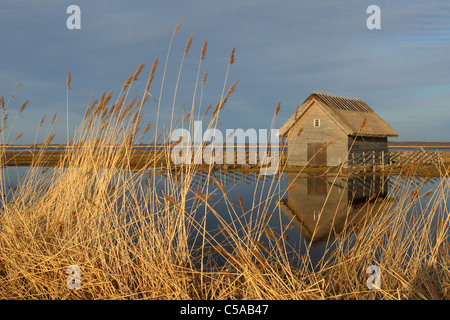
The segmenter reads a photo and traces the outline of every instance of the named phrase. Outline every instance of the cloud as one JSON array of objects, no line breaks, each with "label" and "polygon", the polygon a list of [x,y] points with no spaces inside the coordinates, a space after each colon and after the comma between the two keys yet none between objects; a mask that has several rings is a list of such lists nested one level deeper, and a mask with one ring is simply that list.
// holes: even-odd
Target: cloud
[{"label": "cloud", "polygon": [[[445,123],[442,112],[447,106],[448,97],[445,93],[450,82],[449,69],[450,5],[443,1],[378,1],[381,11],[381,30],[368,30],[366,26],[367,8],[373,2],[355,0],[340,2],[325,0],[309,2],[289,1],[177,1],[101,1],[79,1],[82,17],[81,31],[68,30],[65,26],[69,1],[32,3],[24,1],[5,1],[0,12],[0,28],[7,31],[2,36],[0,88],[4,95],[18,81],[24,82],[23,94],[28,96],[38,109],[53,105],[56,109],[65,107],[65,76],[71,70],[74,90],[70,92],[71,104],[80,107],[80,115],[94,89],[99,96],[104,91],[119,90],[128,75],[145,59],[146,68],[135,90],[140,90],[155,56],[160,60],[152,90],[158,97],[169,43],[174,26],[182,20],[182,27],[174,40],[166,74],[162,105],[162,120],[170,116],[174,89],[185,44],[191,33],[195,40],[184,64],[176,105],[178,111],[183,103],[191,104],[202,41],[207,36],[208,44],[206,60],[202,62],[202,72],[208,69],[209,74],[204,92],[203,105],[217,102],[222,90],[229,54],[232,48],[236,48],[236,62],[231,66],[228,81],[240,80],[238,87],[221,115],[222,124],[229,128],[267,126],[272,118],[274,106],[281,100],[282,108],[276,122],[282,123],[313,90],[322,90],[346,96],[358,96],[369,102],[389,122],[399,127],[404,138],[416,136],[417,119],[423,112],[423,105],[427,104],[430,128],[423,133],[427,139],[444,139],[435,123]],[[415,117],[404,117],[406,111]],[[154,115],[149,111],[145,116],[150,118]]]}]

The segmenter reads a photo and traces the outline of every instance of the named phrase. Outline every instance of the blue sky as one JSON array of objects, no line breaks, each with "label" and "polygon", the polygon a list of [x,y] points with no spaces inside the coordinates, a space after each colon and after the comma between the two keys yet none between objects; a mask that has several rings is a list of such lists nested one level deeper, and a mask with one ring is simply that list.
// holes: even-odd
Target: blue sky
[{"label": "blue sky", "polygon": [[[281,101],[281,108],[274,125],[279,128],[303,101],[315,90],[363,99],[399,133],[398,141],[450,141],[450,3],[446,1],[337,1],[327,0],[305,1],[234,1],[137,1],[92,0],[52,1],[3,0],[0,6],[0,93],[7,101],[15,83],[23,83],[9,105],[10,121],[25,100],[31,100],[22,116],[16,120],[11,136],[26,131],[18,143],[33,143],[40,120],[45,113],[48,121],[56,111],[60,119],[52,130],[57,133],[55,143],[65,142],[66,128],[66,77],[69,70],[72,77],[69,99],[70,111],[70,130],[73,134],[95,90],[95,100],[104,92],[114,91],[114,99],[127,78],[143,60],[146,66],[136,85],[137,93],[141,94],[154,59],[158,56],[159,64],[150,92],[158,98],[169,43],[175,25],[182,20],[182,26],[175,37],[170,55],[161,103],[160,125],[167,124],[170,118],[175,84],[185,44],[192,33],[194,40],[184,63],[176,103],[176,112],[181,114],[182,104],[191,105],[197,67],[203,40],[207,37],[208,49],[200,71],[209,70],[202,100],[202,108],[211,103],[215,106],[221,96],[230,51],[235,48],[235,62],[229,70],[227,89],[235,80],[239,80],[238,86],[220,115],[220,128],[269,128],[276,105]],[[66,27],[67,7],[73,4],[81,8],[81,30],[70,30]],[[381,8],[381,30],[369,30],[365,23],[370,16],[365,10],[373,3]],[[149,99],[144,108],[144,122],[156,119],[157,104]],[[38,140],[46,133],[41,129]]]}]

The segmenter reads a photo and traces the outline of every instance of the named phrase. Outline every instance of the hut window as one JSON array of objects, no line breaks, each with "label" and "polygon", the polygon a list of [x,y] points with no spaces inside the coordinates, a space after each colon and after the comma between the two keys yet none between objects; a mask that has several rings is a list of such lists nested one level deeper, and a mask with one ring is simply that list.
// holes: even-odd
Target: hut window
[{"label": "hut window", "polygon": [[314,119],[314,127],[320,127],[320,119]]}]

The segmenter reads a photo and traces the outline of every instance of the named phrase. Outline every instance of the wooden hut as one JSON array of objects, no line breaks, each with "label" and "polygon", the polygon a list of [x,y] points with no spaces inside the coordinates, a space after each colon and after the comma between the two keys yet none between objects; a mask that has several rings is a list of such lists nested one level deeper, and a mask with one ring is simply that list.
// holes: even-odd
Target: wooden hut
[{"label": "wooden hut", "polygon": [[287,166],[336,166],[343,163],[353,165],[369,161],[374,164],[387,163],[386,155],[388,146],[387,141],[388,137],[398,137],[396,131],[388,124],[365,103],[360,98],[349,98],[315,92],[310,95],[296,111],[283,125],[279,130],[279,136],[287,139],[288,150],[287,161]]}]

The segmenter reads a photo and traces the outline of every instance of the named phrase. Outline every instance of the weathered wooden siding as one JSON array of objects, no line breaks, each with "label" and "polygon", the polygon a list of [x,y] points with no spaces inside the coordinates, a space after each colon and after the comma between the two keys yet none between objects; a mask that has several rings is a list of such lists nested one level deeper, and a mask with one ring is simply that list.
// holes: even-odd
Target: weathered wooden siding
[{"label": "weathered wooden siding", "polygon": [[[335,142],[327,146],[327,153],[326,157],[328,166],[335,166],[344,161],[348,150],[348,137],[326,113],[314,102],[313,104],[297,122],[291,129],[288,134],[288,153],[287,164],[291,166],[303,166],[307,164],[308,160],[307,153],[308,143],[320,143],[324,145],[332,141]],[[319,118],[320,122],[320,127],[314,127],[314,120]]]},{"label": "weathered wooden siding", "polygon": [[[365,162],[370,161],[375,164],[381,164],[383,160],[385,164],[388,163],[387,155],[388,153],[388,144],[387,137],[358,137],[356,138],[351,136],[348,138],[349,158],[349,164],[354,165],[362,164],[365,160]],[[353,162],[352,159],[357,159]]]}]

